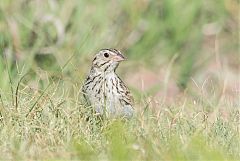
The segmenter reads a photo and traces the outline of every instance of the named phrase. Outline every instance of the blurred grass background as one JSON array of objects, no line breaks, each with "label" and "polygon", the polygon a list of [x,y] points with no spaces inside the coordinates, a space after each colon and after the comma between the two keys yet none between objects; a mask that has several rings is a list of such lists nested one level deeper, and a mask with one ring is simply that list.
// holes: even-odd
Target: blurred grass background
[{"label": "blurred grass background", "polygon": [[[99,158],[113,160],[222,160],[239,158],[240,151],[239,126],[239,112],[240,100],[239,96],[240,82],[239,27],[239,1],[233,0],[192,1],[182,0],[99,0],[44,0],[0,0],[0,59],[1,137],[1,151],[7,153],[6,157],[2,156],[3,160],[11,158],[14,160],[31,158],[30,161],[37,158],[48,159],[77,159],[87,160]],[[93,132],[84,126],[83,120],[78,116],[81,112],[81,105],[79,89],[91,65],[91,61],[95,53],[102,48],[117,48],[127,56],[128,60],[120,65],[118,72],[132,90],[137,104],[138,118],[130,123],[126,128],[123,123],[108,122],[102,127]],[[119,133],[126,139],[122,142]],[[125,129],[131,132],[126,135]]]}]

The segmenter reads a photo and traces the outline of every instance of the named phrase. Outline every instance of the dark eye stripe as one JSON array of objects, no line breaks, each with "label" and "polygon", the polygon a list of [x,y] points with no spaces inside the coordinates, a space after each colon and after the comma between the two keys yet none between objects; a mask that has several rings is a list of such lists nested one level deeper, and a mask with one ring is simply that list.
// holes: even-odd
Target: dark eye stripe
[{"label": "dark eye stripe", "polygon": [[105,64],[110,62],[110,60],[107,61],[99,65],[100,66],[106,65]]}]

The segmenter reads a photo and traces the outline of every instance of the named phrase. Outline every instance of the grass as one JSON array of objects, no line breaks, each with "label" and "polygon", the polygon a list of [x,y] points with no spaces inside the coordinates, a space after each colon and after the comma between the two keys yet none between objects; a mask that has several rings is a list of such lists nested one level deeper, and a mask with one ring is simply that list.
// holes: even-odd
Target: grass
[{"label": "grass", "polygon": [[1,160],[105,160],[219,160],[238,160],[240,148],[239,123],[239,109],[230,104],[222,104],[223,106],[205,106],[209,102],[215,102],[207,98],[195,100],[185,96],[178,100],[176,104],[167,105],[160,101],[158,106],[153,106],[146,102],[139,102],[136,106],[136,116],[131,120],[102,120],[101,125],[96,123],[96,117],[92,116],[91,122],[85,122],[88,111],[83,105],[80,95],[80,84],[67,85],[67,82],[60,80],[56,82],[51,82],[44,90],[34,89],[22,83],[18,89],[18,95],[14,94],[14,98],[19,97],[11,101],[11,92],[9,95],[1,93],[1,131],[0,140],[1,142],[0,151],[5,154],[0,157]]},{"label": "grass", "polygon": [[[239,3],[231,0],[223,0],[207,2],[179,0],[145,1],[141,0],[101,1],[96,0],[88,1],[69,0],[52,1],[2,0],[0,4],[0,128],[0,160],[44,160],[48,161],[69,160],[144,160],[148,161],[157,160],[169,161],[214,160],[219,161],[240,160],[240,120],[239,97],[239,45],[237,15]],[[103,120],[99,121],[97,116],[91,116],[90,122],[85,122],[90,110],[86,107],[80,89],[86,73],[88,72],[93,54],[98,50],[107,47],[119,48],[128,57],[128,61],[120,65],[118,72],[134,93],[136,114],[132,120]],[[149,77],[149,73],[153,73],[159,80],[152,86],[148,86],[154,78]],[[134,81],[135,75],[140,77],[132,83],[126,80],[130,78]],[[137,86],[141,82],[142,89]]]}]

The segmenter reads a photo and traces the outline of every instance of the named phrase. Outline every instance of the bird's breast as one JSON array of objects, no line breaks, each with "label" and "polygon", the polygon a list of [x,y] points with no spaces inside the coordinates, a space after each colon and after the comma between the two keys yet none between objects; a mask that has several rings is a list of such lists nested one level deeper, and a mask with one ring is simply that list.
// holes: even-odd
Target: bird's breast
[{"label": "bird's breast", "polygon": [[110,74],[106,75],[99,75],[96,77],[92,77],[92,79],[88,89],[87,92],[89,98],[91,103],[95,108],[97,112],[102,113],[104,108],[106,108],[106,112],[107,111],[111,113],[123,113],[123,115],[128,115],[132,114],[133,108],[132,110],[132,105],[128,103],[128,100],[124,97],[126,92],[125,93],[125,88],[123,88],[124,86],[121,81],[116,74]]}]

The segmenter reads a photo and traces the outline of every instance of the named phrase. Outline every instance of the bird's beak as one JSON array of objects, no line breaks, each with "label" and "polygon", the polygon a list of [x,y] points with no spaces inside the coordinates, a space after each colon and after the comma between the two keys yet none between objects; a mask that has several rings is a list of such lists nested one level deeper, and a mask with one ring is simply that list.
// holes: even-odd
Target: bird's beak
[{"label": "bird's beak", "polygon": [[125,58],[122,54],[118,54],[113,57],[114,61],[119,62],[126,60],[126,56]]}]

